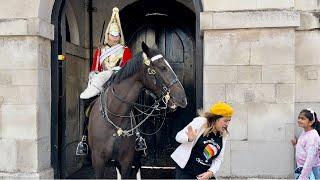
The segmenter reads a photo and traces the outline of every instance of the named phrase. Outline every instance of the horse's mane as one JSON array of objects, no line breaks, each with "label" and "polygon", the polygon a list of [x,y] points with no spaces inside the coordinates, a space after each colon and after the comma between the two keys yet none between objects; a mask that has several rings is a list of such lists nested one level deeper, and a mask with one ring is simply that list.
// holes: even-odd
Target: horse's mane
[{"label": "horse's mane", "polygon": [[140,68],[143,62],[142,52],[139,52],[130,59],[122,69],[117,72],[113,80],[113,82],[117,84],[123,80],[129,77],[130,77],[137,72]]}]

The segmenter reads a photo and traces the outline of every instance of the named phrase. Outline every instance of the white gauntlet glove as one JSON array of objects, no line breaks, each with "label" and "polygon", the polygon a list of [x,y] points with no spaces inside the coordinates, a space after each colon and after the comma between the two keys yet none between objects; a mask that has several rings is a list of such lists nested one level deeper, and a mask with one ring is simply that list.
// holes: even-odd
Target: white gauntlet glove
[{"label": "white gauntlet glove", "polygon": [[122,68],[120,66],[116,66],[111,69],[116,72],[120,70]]}]

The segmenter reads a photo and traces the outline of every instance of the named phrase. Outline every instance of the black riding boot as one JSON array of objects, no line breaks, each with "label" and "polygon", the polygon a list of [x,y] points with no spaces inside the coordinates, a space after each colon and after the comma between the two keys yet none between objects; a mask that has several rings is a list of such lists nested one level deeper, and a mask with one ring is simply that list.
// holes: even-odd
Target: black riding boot
[{"label": "black riding boot", "polygon": [[87,128],[88,122],[88,117],[87,117],[85,112],[88,106],[88,100],[82,99],[80,99],[79,106],[79,114],[80,122],[84,123],[83,124],[83,131],[81,141],[78,143],[76,151],[76,155],[87,155],[88,153],[89,148],[88,147],[88,132]]}]

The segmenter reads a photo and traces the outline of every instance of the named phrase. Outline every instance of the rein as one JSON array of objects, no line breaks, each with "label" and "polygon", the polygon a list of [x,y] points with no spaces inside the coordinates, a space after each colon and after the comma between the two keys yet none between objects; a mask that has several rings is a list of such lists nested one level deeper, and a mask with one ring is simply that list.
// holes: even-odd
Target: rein
[{"label": "rein", "polygon": [[[123,103],[131,105],[135,107],[136,106],[138,106],[146,108],[153,108],[153,105],[151,106],[141,104],[133,102],[126,101],[124,100],[115,93],[114,88],[112,88],[111,91],[113,96],[117,99]],[[155,101],[155,103],[159,103],[162,99],[160,97],[159,99]]]},{"label": "rein", "polygon": [[[130,117],[129,115],[131,122],[131,126],[132,128],[128,130],[124,130],[120,127],[115,124],[109,117],[107,112],[104,110],[109,108],[108,107],[106,103],[107,101],[107,96],[104,95],[106,91],[108,91],[109,88],[107,88],[107,90],[103,92],[100,96],[101,97],[100,99],[102,107],[101,108],[102,115],[107,122],[109,122],[113,127],[117,129],[116,133],[117,133],[118,136],[124,135],[122,136],[131,136],[133,135],[133,131],[142,125],[152,114],[156,109],[156,108],[153,108],[151,112],[149,114],[148,113],[146,118],[145,118],[139,123],[133,127],[133,122],[135,122],[134,116],[132,110],[130,113]],[[103,100],[103,96],[106,96],[105,101]],[[159,106],[157,105],[155,105],[155,107]]]}]

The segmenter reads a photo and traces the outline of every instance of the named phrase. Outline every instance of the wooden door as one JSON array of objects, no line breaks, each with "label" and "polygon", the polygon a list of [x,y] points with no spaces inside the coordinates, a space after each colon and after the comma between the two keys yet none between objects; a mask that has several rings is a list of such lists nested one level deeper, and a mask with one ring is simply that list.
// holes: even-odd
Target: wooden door
[{"label": "wooden door", "polygon": [[[174,166],[173,162],[170,158],[170,155],[177,146],[178,145],[175,139],[176,133],[192,120],[196,113],[195,104],[195,87],[194,56],[194,42],[191,34],[187,28],[173,26],[171,25],[162,25],[161,26],[153,25],[146,25],[137,30],[129,41],[128,44],[134,54],[141,51],[141,43],[142,41],[146,42],[149,47],[155,47],[160,50],[174,70],[185,89],[188,102],[188,106],[184,109],[179,108],[176,112],[164,114],[155,118],[151,118],[145,123],[141,129],[143,135],[146,139],[147,145],[148,146],[147,155],[143,160],[143,165],[152,166]],[[139,101],[148,104],[146,97]],[[158,130],[160,131],[153,135],[145,135],[147,134],[154,133]]]}]

